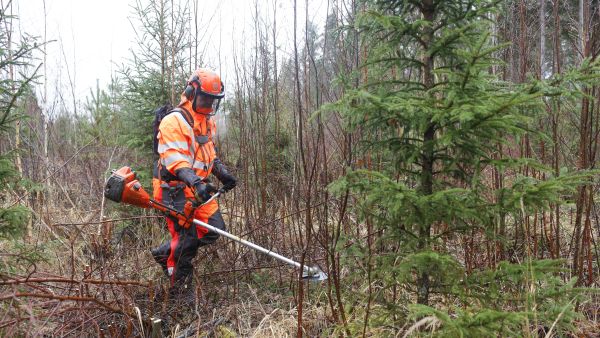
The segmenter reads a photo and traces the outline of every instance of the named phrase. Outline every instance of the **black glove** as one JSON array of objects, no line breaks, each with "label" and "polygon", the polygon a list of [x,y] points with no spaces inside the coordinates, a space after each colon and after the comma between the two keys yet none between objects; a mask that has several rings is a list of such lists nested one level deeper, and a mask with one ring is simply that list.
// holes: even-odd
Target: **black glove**
[{"label": "black glove", "polygon": [[188,186],[194,189],[195,196],[197,200],[203,203],[211,198],[211,193],[218,191],[215,187],[209,184],[204,183],[200,177],[196,175],[192,168],[180,168],[175,172],[178,179],[182,181]]},{"label": "black glove", "polygon": [[212,184],[206,183],[199,181],[194,187],[196,200],[201,202],[202,203],[206,203],[212,196],[212,194],[218,191]]},{"label": "black glove", "polygon": [[223,184],[223,190],[228,191],[236,187],[237,179],[233,175],[229,173],[225,165],[218,158],[214,160],[212,172],[217,179]]}]

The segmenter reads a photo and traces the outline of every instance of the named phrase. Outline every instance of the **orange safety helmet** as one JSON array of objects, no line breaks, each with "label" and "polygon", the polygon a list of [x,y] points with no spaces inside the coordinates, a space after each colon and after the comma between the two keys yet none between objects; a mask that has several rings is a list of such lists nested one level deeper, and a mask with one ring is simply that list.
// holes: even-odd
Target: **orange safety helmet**
[{"label": "orange safety helmet", "polygon": [[224,86],[219,76],[213,70],[201,68],[194,71],[189,80],[183,95],[189,100],[192,101],[192,107],[196,112],[204,114],[213,115],[215,114],[219,107],[221,99],[224,97]]}]

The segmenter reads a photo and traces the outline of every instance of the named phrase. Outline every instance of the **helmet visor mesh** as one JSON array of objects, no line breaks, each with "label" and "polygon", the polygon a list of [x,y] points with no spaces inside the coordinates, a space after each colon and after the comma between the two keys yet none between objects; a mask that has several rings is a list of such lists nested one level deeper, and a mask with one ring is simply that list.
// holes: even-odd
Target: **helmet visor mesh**
[{"label": "helmet visor mesh", "polygon": [[218,110],[220,103],[221,99],[219,98],[215,98],[213,97],[200,92],[196,99],[196,108],[199,109],[197,108],[204,110],[209,110],[214,113]]}]

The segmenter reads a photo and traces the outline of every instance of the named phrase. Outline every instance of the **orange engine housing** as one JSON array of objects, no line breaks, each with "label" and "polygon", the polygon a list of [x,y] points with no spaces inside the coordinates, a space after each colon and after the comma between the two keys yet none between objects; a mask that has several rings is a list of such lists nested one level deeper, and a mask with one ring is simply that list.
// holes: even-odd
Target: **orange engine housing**
[{"label": "orange engine housing", "polygon": [[129,166],[125,166],[115,171],[114,170],[105,187],[104,194],[106,198],[119,203],[124,203],[144,208],[150,208],[150,195],[145,191],[140,183],[136,178],[136,173]]}]

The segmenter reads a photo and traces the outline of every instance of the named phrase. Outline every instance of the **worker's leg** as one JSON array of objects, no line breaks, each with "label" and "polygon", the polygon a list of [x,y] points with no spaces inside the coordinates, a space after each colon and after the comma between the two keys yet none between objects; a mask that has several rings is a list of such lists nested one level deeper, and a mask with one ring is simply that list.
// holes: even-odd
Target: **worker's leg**
[{"label": "worker's leg", "polygon": [[[167,216],[167,227],[172,237],[167,251],[166,247],[162,252],[168,252],[166,263],[168,275],[171,277],[171,285],[184,284],[191,280],[193,268],[191,261],[195,256],[197,251],[197,236],[195,227],[193,225],[186,229],[180,224],[176,217]],[[160,188],[161,202],[172,207],[179,211],[183,211],[186,202],[184,190],[185,185],[181,182],[174,185],[166,183],[161,183]]]},{"label": "worker's leg", "polygon": [[176,236],[174,236],[174,245],[171,246],[171,259],[174,263],[171,276],[170,299],[174,302],[173,306],[182,309],[194,308],[196,296],[193,284],[193,268],[192,261],[196,255],[198,248],[198,240],[195,227],[193,224],[187,229],[182,227],[178,227]]},{"label": "worker's leg", "polygon": [[193,224],[187,229],[182,228],[184,227],[179,227],[175,245],[171,245],[172,253],[172,257],[174,261],[174,270],[172,276],[172,285],[190,283],[192,278],[193,270],[192,260],[196,255],[198,248],[198,240],[195,227]]},{"label": "worker's leg", "polygon": [[[167,261],[170,254],[170,242],[166,242],[158,247],[151,250],[151,253],[156,262],[160,265],[166,275],[169,276],[167,268]],[[153,197],[158,201],[162,201],[162,191],[161,182],[159,178],[158,172],[158,161],[155,160],[153,168],[153,178],[152,182],[153,188]],[[168,228],[168,222],[167,225]]]},{"label": "worker's leg", "polygon": [[167,241],[158,247],[151,250],[152,255],[155,260],[162,268],[164,273],[168,276],[167,265],[167,261],[170,254],[170,241]]},{"label": "worker's leg", "polygon": [[[222,230],[225,230],[225,224],[220,212],[219,207],[216,200],[214,200],[195,210],[194,217],[199,220],[215,227]],[[202,246],[214,243],[219,237],[218,233],[211,231],[201,226],[197,226],[197,234],[199,241],[199,246]]]},{"label": "worker's leg", "polygon": [[[225,230],[225,223],[219,210],[217,209],[213,214],[209,216],[205,222],[221,230]],[[219,234],[213,231],[209,231],[203,232],[203,236],[199,236],[199,246],[202,246],[214,243],[220,236]]]}]

